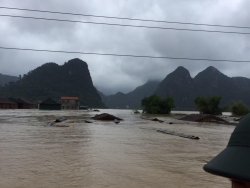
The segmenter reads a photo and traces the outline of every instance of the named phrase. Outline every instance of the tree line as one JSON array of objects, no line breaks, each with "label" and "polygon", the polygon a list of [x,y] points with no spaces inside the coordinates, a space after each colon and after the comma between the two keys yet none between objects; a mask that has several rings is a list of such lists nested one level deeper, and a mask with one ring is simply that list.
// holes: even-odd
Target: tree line
[{"label": "tree line", "polygon": [[[217,95],[212,95],[214,96],[207,97],[197,96],[194,100],[196,107],[196,109],[201,113],[199,114],[204,114],[221,115],[223,110],[224,111],[231,111],[233,115],[245,115],[249,113],[250,111],[248,107],[241,101],[235,101],[233,105],[229,106],[219,107],[222,97]],[[162,99],[156,94],[151,95],[151,96],[143,98],[141,102],[141,106],[144,112],[151,114],[170,114],[171,110],[171,109],[175,107],[173,97],[169,96],[167,96]]]}]

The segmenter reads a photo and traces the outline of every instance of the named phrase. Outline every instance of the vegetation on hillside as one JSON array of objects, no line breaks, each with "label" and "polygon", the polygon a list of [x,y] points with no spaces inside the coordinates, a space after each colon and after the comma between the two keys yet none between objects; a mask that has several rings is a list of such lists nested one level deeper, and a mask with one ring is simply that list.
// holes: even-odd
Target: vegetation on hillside
[{"label": "vegetation on hillside", "polygon": [[235,115],[245,115],[249,113],[250,111],[248,107],[241,101],[236,101],[238,102],[234,102],[234,104],[231,109],[232,110],[232,114]]},{"label": "vegetation on hillside", "polygon": [[61,96],[76,96],[80,98],[80,104],[85,106],[102,108],[106,106],[101,102],[101,98],[93,84],[91,77],[89,72],[87,63],[79,59],[73,59],[64,64],[65,65],[60,66],[55,63],[47,63],[29,72],[21,77],[17,82],[13,83],[9,83],[7,86],[0,88],[0,95],[7,97],[24,98],[31,102],[34,102],[38,100],[44,100],[47,98],[51,98],[57,101],[59,100]]},{"label": "vegetation on hillside", "polygon": [[221,96],[213,95],[213,96],[205,98],[206,97],[197,96],[195,99],[196,109],[202,114],[207,114],[220,115],[222,114],[222,110],[219,106],[221,100]]},{"label": "vegetation on hillside", "polygon": [[166,98],[162,99],[158,96],[158,95],[154,94],[149,97],[147,97],[143,98],[141,102],[141,106],[144,112],[151,114],[169,114],[174,106],[174,99],[172,97],[166,96]]}]

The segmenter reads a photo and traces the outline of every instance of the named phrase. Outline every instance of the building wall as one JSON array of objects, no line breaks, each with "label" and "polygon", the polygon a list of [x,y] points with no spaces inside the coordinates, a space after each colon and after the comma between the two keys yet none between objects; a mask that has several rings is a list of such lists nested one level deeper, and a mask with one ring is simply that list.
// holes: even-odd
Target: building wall
[{"label": "building wall", "polygon": [[77,100],[61,100],[61,109],[66,110],[78,110],[79,108],[79,101]]},{"label": "building wall", "polygon": [[0,103],[0,109],[17,109],[18,107],[18,105],[17,104],[7,103]]},{"label": "building wall", "polygon": [[61,105],[59,104],[40,104],[39,106],[39,110],[61,110]]}]

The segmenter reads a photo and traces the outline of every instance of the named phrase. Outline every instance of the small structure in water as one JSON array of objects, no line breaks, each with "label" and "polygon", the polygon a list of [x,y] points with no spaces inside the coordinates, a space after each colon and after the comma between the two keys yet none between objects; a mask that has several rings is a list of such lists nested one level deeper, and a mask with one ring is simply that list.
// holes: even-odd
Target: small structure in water
[{"label": "small structure in water", "polygon": [[58,103],[50,98],[47,99],[41,102],[39,106],[39,110],[61,110],[61,105],[62,104]]},{"label": "small structure in water", "polygon": [[61,109],[66,110],[79,110],[80,103],[79,101],[79,97],[66,96],[62,96],[61,99]]},{"label": "small structure in water", "polygon": [[116,119],[122,121],[120,120],[124,120],[122,119],[107,113],[102,113],[104,114],[100,114],[93,117],[92,119],[97,120],[105,120],[114,121]]},{"label": "small structure in water", "polygon": [[228,123],[227,121],[223,119],[213,115],[207,114],[191,114],[179,119],[180,120],[188,121],[199,122],[208,122],[223,123]]},{"label": "small structure in water", "polygon": [[115,123],[118,124],[120,123],[120,120],[116,119],[112,121]]},{"label": "small structure in water", "polygon": [[184,133],[179,133],[172,131],[170,131],[162,129],[158,129],[157,132],[159,132],[175,136],[177,136],[190,139],[195,139],[196,140],[201,139],[197,136],[189,135],[182,134]]}]

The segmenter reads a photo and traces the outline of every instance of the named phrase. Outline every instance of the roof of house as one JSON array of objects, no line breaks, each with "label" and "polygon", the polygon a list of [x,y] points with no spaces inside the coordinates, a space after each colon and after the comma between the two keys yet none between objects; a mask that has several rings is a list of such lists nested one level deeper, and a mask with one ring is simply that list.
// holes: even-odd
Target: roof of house
[{"label": "roof of house", "polygon": [[104,113],[102,114],[100,114],[93,117],[92,119],[97,120],[115,120],[115,119],[119,120],[123,120],[123,119],[116,117],[110,114]]},{"label": "roof of house", "polygon": [[62,95],[61,100],[79,100],[79,97],[73,97],[63,96]]},{"label": "roof of house", "polygon": [[17,99],[18,103],[28,104],[32,104],[30,102],[25,99],[21,98],[19,98]]},{"label": "roof of house", "polygon": [[10,101],[8,98],[0,97],[0,103],[13,104],[15,104],[15,102]]},{"label": "roof of house", "polygon": [[226,122],[225,120],[216,116],[208,114],[190,114],[192,115],[188,115],[182,118],[180,118],[180,120],[191,121],[197,122],[206,121],[210,121],[212,119],[219,122]]},{"label": "roof of house", "polygon": [[60,105],[60,103],[58,103],[50,98],[49,98],[45,100],[40,103],[41,104],[56,104]]}]

